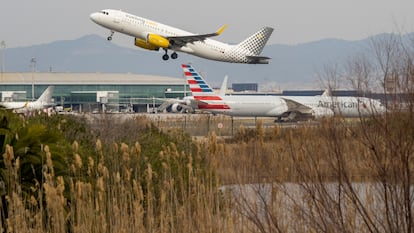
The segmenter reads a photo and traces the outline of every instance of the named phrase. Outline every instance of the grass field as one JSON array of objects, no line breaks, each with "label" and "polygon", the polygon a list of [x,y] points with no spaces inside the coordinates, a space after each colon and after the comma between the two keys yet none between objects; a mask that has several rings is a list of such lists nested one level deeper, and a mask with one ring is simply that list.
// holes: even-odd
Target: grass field
[{"label": "grass field", "polygon": [[[334,232],[341,231],[360,232],[398,230],[408,230],[411,224],[412,196],[414,124],[409,114],[391,114],[367,119],[351,120],[335,118],[292,125],[274,124],[272,119],[234,119],[217,116],[194,116],[188,115],[177,117],[138,116],[120,121],[111,115],[86,121],[91,128],[85,130],[100,136],[95,140],[92,152],[85,149],[81,142],[72,142],[67,161],[66,175],[59,175],[56,158],[49,146],[44,145],[40,155],[44,158],[41,180],[36,179],[28,189],[23,177],[22,154],[16,155],[12,147],[7,145],[3,156],[4,167],[2,171],[6,176],[1,215],[3,231],[12,232],[235,232]],[[59,127],[67,123],[66,118],[64,122],[60,120]],[[219,123],[223,124],[223,128],[214,127]],[[229,124],[234,126],[230,129],[226,128]]]}]

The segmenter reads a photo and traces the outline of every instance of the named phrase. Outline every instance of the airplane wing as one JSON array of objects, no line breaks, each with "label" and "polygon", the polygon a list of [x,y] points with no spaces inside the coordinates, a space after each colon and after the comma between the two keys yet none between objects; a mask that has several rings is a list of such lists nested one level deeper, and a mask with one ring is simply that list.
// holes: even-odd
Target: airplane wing
[{"label": "airplane wing", "polygon": [[165,101],[165,102],[161,104],[158,108],[159,111],[163,111],[171,104],[169,102]]},{"label": "airplane wing", "polygon": [[331,109],[326,107],[309,107],[296,101],[292,100],[288,98],[284,97],[283,99],[284,99],[286,103],[288,108],[287,112],[299,112],[302,114],[308,114],[313,116],[316,118],[334,116],[335,112]]},{"label": "airplane wing", "polygon": [[169,107],[169,106],[174,104],[178,104],[183,108],[187,109],[191,109],[191,106],[189,106],[185,103],[183,101],[171,99],[166,99],[168,100],[162,100],[164,101],[158,108],[159,111],[163,111]]},{"label": "airplane wing", "polygon": [[297,111],[303,113],[311,113],[312,109],[312,108],[309,107],[302,104],[298,102],[287,98],[283,98],[284,101],[286,102],[288,109],[289,112],[293,111]]},{"label": "airplane wing", "polygon": [[209,37],[212,37],[220,35],[227,27],[227,25],[223,25],[223,26],[216,31],[217,32],[207,34],[203,34],[183,36],[176,36],[166,37],[169,41],[170,39],[170,44],[173,40],[173,45],[176,46],[181,47],[188,43],[191,43],[197,41],[202,41]]},{"label": "airplane wing", "polygon": [[176,104],[180,105],[183,109],[193,110],[194,108],[194,100],[173,99],[168,99],[156,98],[157,99],[163,101],[163,102],[158,108],[159,111],[163,111],[169,107],[170,106]]},{"label": "airplane wing", "polygon": [[158,110],[162,111],[166,109],[169,105],[171,105],[175,103],[180,103],[180,100],[178,99],[173,99],[159,98],[155,98],[155,99],[163,102],[158,108]]}]

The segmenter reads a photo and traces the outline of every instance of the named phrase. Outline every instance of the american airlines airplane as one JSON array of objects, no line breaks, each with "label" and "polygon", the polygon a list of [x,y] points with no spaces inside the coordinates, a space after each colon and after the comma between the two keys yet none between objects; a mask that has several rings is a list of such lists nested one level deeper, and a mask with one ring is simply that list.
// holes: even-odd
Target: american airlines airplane
[{"label": "american airlines airplane", "polygon": [[134,44],[139,47],[149,50],[156,50],[163,49],[166,53],[162,56],[163,60],[169,60],[168,50],[174,51],[171,55],[172,60],[178,57],[176,51],[183,52],[204,58],[214,60],[235,63],[268,64],[270,57],[259,56],[273,31],[273,28],[265,27],[260,30],[236,45],[229,45],[209,38],[220,35],[225,29],[226,25],[220,28],[217,32],[206,34],[195,34],[176,28],[118,10],[108,9],[93,13],[90,16],[91,20],[101,26],[110,30],[110,36],[106,39],[111,40],[114,32],[119,32],[134,37]]},{"label": "american airlines airplane", "polygon": [[336,115],[340,115],[346,117],[364,117],[384,113],[385,109],[380,101],[363,97],[336,97],[325,94],[320,96],[282,96],[242,95],[222,96],[215,94],[212,89],[191,65],[187,64],[181,64],[194,99],[197,103],[198,109],[214,113],[219,113],[234,116],[253,116],[276,117],[280,120],[295,120],[300,117],[313,118],[328,117]]},{"label": "american airlines airplane", "polygon": [[48,86],[47,88],[42,94],[36,101],[28,101],[22,102],[24,101],[18,102],[0,102],[0,108],[12,109],[18,113],[22,113],[37,110],[41,110],[53,104],[51,100],[54,89],[54,86]]}]

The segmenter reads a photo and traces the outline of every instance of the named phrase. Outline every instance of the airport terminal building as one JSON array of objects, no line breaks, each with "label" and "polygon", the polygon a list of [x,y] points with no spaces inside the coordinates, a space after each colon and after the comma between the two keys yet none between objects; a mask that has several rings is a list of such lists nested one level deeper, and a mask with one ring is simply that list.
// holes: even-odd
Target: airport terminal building
[{"label": "airport terminal building", "polygon": [[41,73],[37,72],[29,73],[2,73],[0,79],[0,89],[1,101],[24,101],[32,99],[32,91],[36,100],[49,85],[55,86],[53,97],[54,104],[78,112],[104,111],[116,111],[150,112],[162,103],[161,98],[178,98],[190,94],[184,79],[169,77],[135,74],[87,73]]},{"label": "airport terminal building", "polygon": [[[54,104],[62,109],[77,112],[155,112],[155,109],[160,106],[165,98],[181,98],[185,96],[191,95],[189,88],[184,79],[170,77],[127,73],[123,74],[117,73],[82,73],[28,72],[26,73],[1,73],[0,80],[0,101],[26,101],[39,98],[43,91],[50,85],[54,85],[53,100]],[[285,91],[278,93],[262,93],[255,90],[252,92],[232,92],[233,95],[265,95],[308,96],[321,95],[324,90],[294,91]],[[358,96],[357,91],[334,91],[332,94],[336,96]],[[368,97],[385,100],[384,96],[378,96],[371,93]],[[31,96],[34,91],[34,98]]]}]

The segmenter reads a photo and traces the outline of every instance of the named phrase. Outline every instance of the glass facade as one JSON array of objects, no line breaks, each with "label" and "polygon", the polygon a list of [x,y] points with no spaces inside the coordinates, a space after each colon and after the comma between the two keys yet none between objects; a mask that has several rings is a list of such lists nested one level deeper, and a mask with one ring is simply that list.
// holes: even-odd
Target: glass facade
[{"label": "glass facade", "polygon": [[[123,101],[129,100],[143,102],[146,98],[151,103],[153,102],[152,98],[172,98],[183,97],[184,93],[189,94],[189,90],[187,86],[185,93],[183,85],[173,85],[169,84],[161,85],[146,85],[148,84],[141,85],[137,84],[131,85],[127,84],[111,85],[72,84],[70,85],[54,85],[55,87],[53,97],[56,103],[62,102],[66,104],[80,103],[93,102],[97,102],[96,92],[105,91],[111,92],[116,91],[119,93],[118,98]],[[32,87],[31,85],[0,85],[0,92],[7,92],[11,91],[20,92],[26,92],[26,99],[31,99]],[[34,85],[34,95],[37,99],[47,87],[48,85]]]},{"label": "glass facade", "polygon": [[61,72],[57,73],[53,72],[8,72],[2,74],[0,82],[0,91],[1,101],[23,101],[32,100],[32,84],[34,84],[34,99],[38,99],[45,89],[51,84],[55,87],[52,96],[56,111],[75,111],[84,112],[88,111],[109,112],[152,112],[157,107],[163,103],[165,98],[181,98],[185,95],[190,95],[190,91],[183,78],[179,78],[144,74],[122,73],[79,73]]}]

